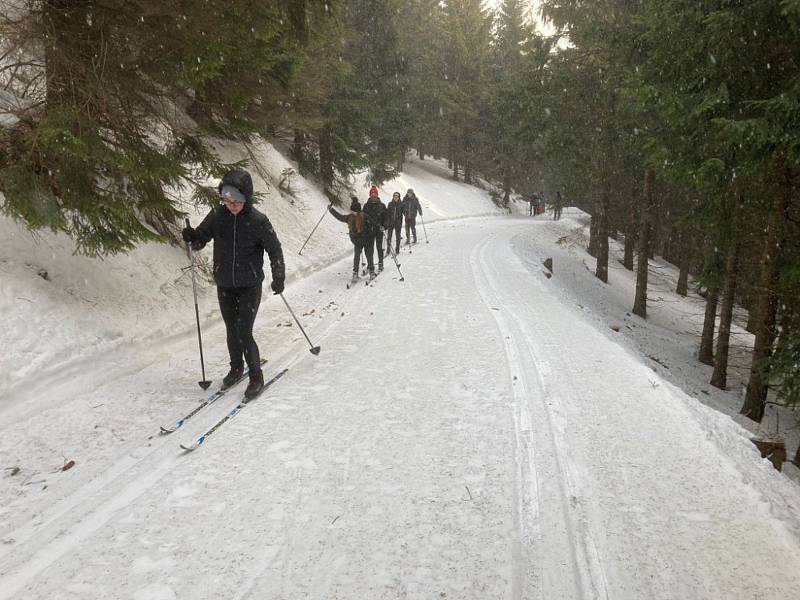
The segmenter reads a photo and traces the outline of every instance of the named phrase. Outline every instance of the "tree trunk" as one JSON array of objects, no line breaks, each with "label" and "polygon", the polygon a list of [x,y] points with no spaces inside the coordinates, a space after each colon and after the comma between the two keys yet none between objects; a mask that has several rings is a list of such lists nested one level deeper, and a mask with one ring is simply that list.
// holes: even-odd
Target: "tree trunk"
[{"label": "tree trunk", "polygon": [[748,313],[748,317],[745,329],[751,334],[755,334],[756,330],[756,317],[758,301],[758,297],[754,298],[751,298],[749,303],[747,307]]},{"label": "tree trunk", "polygon": [[326,127],[320,132],[319,141],[320,175],[323,185],[323,189],[329,199],[332,199],[334,176],[333,160],[330,145],[330,130]]},{"label": "tree trunk", "polygon": [[636,242],[636,236],[633,235],[633,231],[631,230],[626,234],[624,246],[623,266],[629,271],[633,271],[634,255],[634,250]]},{"label": "tree trunk", "polygon": [[755,339],[749,379],[744,402],[740,413],[757,422],[763,419],[768,389],[768,377],[767,362],[775,336],[774,332],[777,303],[777,287],[779,280],[778,261],[783,243],[781,228],[791,197],[792,188],[783,156],[776,159],[775,187],[769,186],[775,195],[772,210],[768,220],[763,247],[758,291],[759,300],[756,310],[756,317]]},{"label": "tree trunk", "polygon": [[648,169],[645,174],[644,183],[644,202],[641,215],[641,227],[639,232],[637,274],[635,297],[632,312],[642,318],[646,318],[648,271],[648,258],[650,251],[650,236],[651,222],[654,203],[654,186],[655,174],[652,169]]},{"label": "tree trunk", "polygon": [[306,137],[303,131],[299,129],[294,129],[294,137],[292,147],[292,157],[298,164],[304,162],[304,150]]},{"label": "tree trunk", "polygon": [[688,232],[679,229],[675,245],[675,253],[679,263],[679,274],[676,287],[676,293],[684,297],[688,296],[688,278],[692,256],[692,250],[687,244],[690,240],[690,236]]},{"label": "tree trunk", "polygon": [[292,0],[286,3],[286,7],[289,13],[289,17],[298,40],[304,45],[308,39],[308,26],[306,4],[306,0]]},{"label": "tree trunk", "polygon": [[634,252],[636,247],[637,237],[636,231],[637,229],[637,217],[639,213],[639,183],[638,179],[634,178],[628,213],[625,225],[625,239],[624,248],[623,265],[628,271],[633,271],[634,263]]},{"label": "tree trunk", "polygon": [[587,249],[587,253],[591,256],[597,258],[599,250],[598,245],[598,231],[597,233],[598,221],[597,208],[595,203],[592,210],[595,213],[591,215],[590,222],[589,242]]},{"label": "tree trunk", "polygon": [[597,240],[596,246],[597,252],[596,270],[595,274],[597,278],[607,284],[608,280],[609,233],[608,232],[609,228],[608,217],[610,200],[608,190],[608,183],[606,179],[604,170],[599,189],[600,195],[597,202],[596,212],[598,217],[596,230]]},{"label": "tree trunk", "polygon": [[709,288],[706,303],[705,314],[698,359],[702,363],[709,365],[714,365],[714,354],[713,350],[714,342],[714,336],[716,325],[716,317],[719,295],[719,290],[716,286],[712,288]]},{"label": "tree trunk", "polygon": [[468,161],[464,166],[464,182],[468,184],[472,184],[472,169],[471,165]]},{"label": "tree trunk", "polygon": [[505,172],[503,178],[502,186],[503,192],[503,198],[502,202],[504,207],[508,207],[510,200],[510,195],[511,189],[510,178],[507,172]]},{"label": "tree trunk", "polygon": [[710,383],[720,389],[726,389],[730,333],[736,289],[736,282],[738,270],[738,260],[739,246],[738,241],[734,241],[728,251],[725,276],[722,292],[719,330],[714,365],[714,369]]},{"label": "tree trunk", "polygon": [[676,288],[676,293],[681,296],[686,297],[688,294],[688,278],[690,267],[688,258],[684,258],[681,262]]}]

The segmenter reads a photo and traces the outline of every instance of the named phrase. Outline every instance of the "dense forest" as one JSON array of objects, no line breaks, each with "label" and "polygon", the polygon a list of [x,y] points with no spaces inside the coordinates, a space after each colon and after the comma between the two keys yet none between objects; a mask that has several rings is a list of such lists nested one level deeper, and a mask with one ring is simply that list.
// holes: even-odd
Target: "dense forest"
[{"label": "dense forest", "polygon": [[768,401],[796,405],[800,400],[800,64],[800,0],[545,0],[540,3],[504,0],[492,10],[480,0],[90,0],[2,0],[0,6],[0,210],[33,228],[49,228],[73,235],[79,251],[93,256],[126,251],[143,241],[166,238],[181,214],[176,189],[191,189],[197,201],[215,201],[203,182],[227,169],[208,143],[212,138],[247,142],[256,135],[287,148],[305,175],[315,177],[332,201],[347,197],[352,174],[366,171],[375,185],[394,178],[408,150],[449,161],[454,179],[492,182],[498,204],[508,205],[513,193],[558,192],[591,215],[590,254],[596,258],[596,277],[608,281],[609,237],[625,241],[624,267],[638,273],[632,312],[646,319],[648,258],[659,255],[681,267],[677,293],[687,294],[689,275],[708,303],[698,359],[714,366],[712,384],[725,389],[734,305],[746,307],[755,348],[742,414],[760,422]]}]

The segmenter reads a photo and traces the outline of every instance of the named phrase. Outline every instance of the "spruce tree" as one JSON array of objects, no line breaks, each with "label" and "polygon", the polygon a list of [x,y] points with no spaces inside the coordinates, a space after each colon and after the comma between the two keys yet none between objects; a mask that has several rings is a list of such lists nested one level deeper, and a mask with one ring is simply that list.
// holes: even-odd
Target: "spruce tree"
[{"label": "spruce tree", "polygon": [[280,112],[278,99],[288,85],[299,54],[297,6],[276,2],[206,0],[202,10],[187,0],[165,4],[157,1],[31,0],[22,12],[4,17],[0,39],[7,57],[18,57],[0,75],[6,93],[0,100],[0,111],[14,114],[0,128],[0,189],[5,197],[1,210],[34,228],[46,227],[73,235],[78,251],[93,255],[130,250],[139,241],[160,238],[145,222],[162,229],[179,215],[169,189],[201,183],[208,175],[219,175],[225,168],[203,141],[208,134],[239,139],[260,130]]}]

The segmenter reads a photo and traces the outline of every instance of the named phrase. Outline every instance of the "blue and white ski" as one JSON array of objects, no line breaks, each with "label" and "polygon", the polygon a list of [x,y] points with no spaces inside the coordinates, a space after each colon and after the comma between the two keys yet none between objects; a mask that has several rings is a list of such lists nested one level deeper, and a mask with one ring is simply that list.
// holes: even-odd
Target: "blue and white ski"
[{"label": "blue and white ski", "polygon": [[[245,373],[229,387],[222,387],[211,395],[186,415],[176,421],[171,427],[160,426],[160,435],[166,435],[172,433],[181,427],[190,419],[206,407],[225,395],[227,391],[249,376],[249,371]],[[268,361],[265,359],[261,359],[261,365],[263,365]]]},{"label": "blue and white ski", "polygon": [[198,437],[192,444],[180,444],[181,449],[188,452],[193,451],[200,447],[210,435],[211,435],[221,426],[237,414],[249,403],[257,398],[270,386],[287,372],[289,368],[285,368],[270,379],[265,382],[258,394],[254,397],[249,399],[243,398],[222,418],[203,434]]}]

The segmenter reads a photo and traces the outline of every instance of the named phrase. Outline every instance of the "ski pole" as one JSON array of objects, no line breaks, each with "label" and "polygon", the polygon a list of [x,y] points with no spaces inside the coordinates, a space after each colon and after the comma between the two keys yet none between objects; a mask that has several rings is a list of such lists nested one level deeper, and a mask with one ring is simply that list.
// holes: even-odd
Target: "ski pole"
[{"label": "ski pole", "polygon": [[[195,273],[195,266],[191,244],[186,242],[187,252],[190,262],[190,267],[192,279],[192,283],[196,321],[198,339],[200,355],[202,380],[197,383],[204,391],[210,386],[212,382],[206,379],[204,367],[204,362],[202,342],[200,325]],[[186,218],[185,223],[187,228],[191,227],[189,219]]]},{"label": "ski pole", "polygon": [[397,260],[395,251],[393,250],[391,246],[389,246],[389,252],[397,268],[400,275],[400,281],[403,282],[404,278],[402,273],[400,269],[400,265]]},{"label": "ski pole", "polygon": [[423,226],[423,230],[425,234],[426,242],[427,245],[429,242],[423,216],[421,212],[420,213],[420,218]]},{"label": "ski pole", "polygon": [[328,208],[333,204],[331,203],[325,211],[309,235],[297,255],[301,255],[303,250],[310,239],[328,212]]},{"label": "ski pole", "polygon": [[290,313],[311,347],[310,352],[315,355],[319,355],[321,348],[320,346],[314,346],[291,308],[282,293],[280,295]]}]

